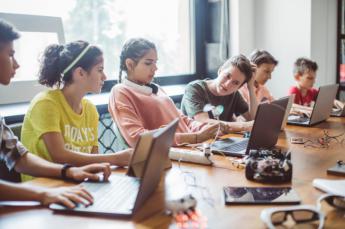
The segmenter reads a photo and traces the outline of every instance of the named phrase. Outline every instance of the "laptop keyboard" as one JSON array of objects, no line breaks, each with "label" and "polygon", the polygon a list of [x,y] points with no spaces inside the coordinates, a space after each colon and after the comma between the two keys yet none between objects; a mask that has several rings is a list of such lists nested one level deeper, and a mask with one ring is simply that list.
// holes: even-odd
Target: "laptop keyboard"
[{"label": "laptop keyboard", "polygon": [[227,139],[228,140],[224,142],[222,141],[217,142],[212,145],[212,150],[219,151],[236,152],[234,153],[242,151],[246,149],[249,141],[249,139],[244,139],[238,142],[237,143],[230,139],[229,140]]},{"label": "laptop keyboard", "polygon": [[232,152],[239,152],[245,150],[247,147],[249,139],[244,139],[244,140],[234,144],[227,146],[223,147],[222,150]]},{"label": "laptop keyboard", "polygon": [[289,116],[288,121],[300,123],[308,122],[310,119],[310,118],[302,116],[303,117],[299,116]]},{"label": "laptop keyboard", "polygon": [[[125,176],[118,176],[114,175],[110,177],[110,182],[102,183],[85,182],[81,184],[93,195],[94,199],[94,204],[86,208],[93,209],[100,209],[103,211],[109,211],[123,209],[132,210],[128,207],[133,208],[139,190],[140,180],[136,178]],[[83,207],[81,204],[78,208]]]}]

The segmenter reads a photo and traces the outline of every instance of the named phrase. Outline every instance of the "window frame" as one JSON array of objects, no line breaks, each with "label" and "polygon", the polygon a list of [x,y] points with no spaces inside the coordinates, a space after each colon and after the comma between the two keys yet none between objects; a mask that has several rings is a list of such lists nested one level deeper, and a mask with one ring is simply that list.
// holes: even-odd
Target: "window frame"
[{"label": "window frame", "polygon": [[[174,75],[164,76],[155,77],[155,82],[162,86],[181,84],[186,84],[190,82],[198,79],[202,79],[206,78],[206,61],[205,44],[206,38],[205,34],[206,19],[207,1],[192,0],[190,1],[191,17],[191,39],[194,40],[193,51],[192,55],[194,55],[194,65],[195,72],[191,74]],[[118,83],[118,80],[106,80],[101,92],[109,92],[114,85]]]},{"label": "window frame", "polygon": [[[61,45],[65,43],[65,39],[62,20],[60,17],[45,16],[37,15],[18,14],[4,13],[0,13],[0,18],[8,21],[14,25],[20,32],[39,32],[56,33],[57,35],[58,41]],[[23,102],[27,102],[38,93],[47,88],[38,84],[36,80],[21,80],[19,81],[13,81],[10,85],[6,86],[1,86],[1,94],[8,96],[1,96],[0,100],[0,104],[6,104]],[[12,96],[16,94],[16,97]]]}]

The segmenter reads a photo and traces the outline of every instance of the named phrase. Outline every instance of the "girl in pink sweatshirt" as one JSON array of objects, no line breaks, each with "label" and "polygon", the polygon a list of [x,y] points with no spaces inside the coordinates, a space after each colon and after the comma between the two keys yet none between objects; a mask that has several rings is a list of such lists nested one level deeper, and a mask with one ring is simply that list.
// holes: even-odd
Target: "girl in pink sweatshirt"
[{"label": "girl in pink sweatshirt", "polygon": [[[136,38],[127,41],[122,50],[120,58],[120,70],[119,79],[120,83],[114,86],[111,91],[108,109],[113,119],[127,143],[133,148],[140,134],[144,132],[157,129],[167,124],[178,116],[180,120],[175,136],[175,145],[186,143],[195,143],[202,142],[215,136],[218,128],[218,124],[213,124],[201,123],[193,120],[182,114],[176,107],[174,103],[168,95],[157,85],[152,83],[157,67],[157,53],[155,45],[146,39]],[[126,77],[122,80],[122,71],[126,72]]]}]

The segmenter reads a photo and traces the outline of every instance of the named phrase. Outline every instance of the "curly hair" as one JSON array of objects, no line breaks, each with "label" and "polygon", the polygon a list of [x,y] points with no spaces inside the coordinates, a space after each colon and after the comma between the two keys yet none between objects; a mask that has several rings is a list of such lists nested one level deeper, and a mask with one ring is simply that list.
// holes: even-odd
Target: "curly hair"
[{"label": "curly hair", "polygon": [[102,51],[96,46],[91,46],[78,62],[68,71],[62,76],[62,73],[67,66],[74,61],[77,56],[90,44],[85,41],[76,41],[64,45],[54,44],[48,46],[45,50],[40,60],[39,81],[40,84],[50,87],[56,86],[60,87],[61,83],[67,84],[72,83],[72,74],[74,70],[78,67],[80,67],[89,72],[93,66],[98,62],[97,58],[102,55]]}]

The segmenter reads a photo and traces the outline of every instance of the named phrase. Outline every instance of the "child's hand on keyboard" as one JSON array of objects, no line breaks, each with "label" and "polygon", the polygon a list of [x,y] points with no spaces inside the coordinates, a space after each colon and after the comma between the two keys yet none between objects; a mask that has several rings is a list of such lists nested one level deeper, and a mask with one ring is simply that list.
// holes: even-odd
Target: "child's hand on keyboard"
[{"label": "child's hand on keyboard", "polygon": [[67,168],[66,174],[67,178],[70,178],[76,181],[92,180],[93,181],[100,181],[100,176],[97,174],[102,174],[103,180],[107,181],[111,173],[110,164],[108,163],[99,163],[97,164],[92,164],[80,167],[72,167],[68,169]]},{"label": "child's hand on keyboard", "polygon": [[76,186],[72,187],[49,188],[40,189],[40,202],[44,205],[48,205],[52,203],[56,203],[61,204],[69,208],[74,208],[80,205],[81,204],[85,206],[88,206],[93,204],[93,198],[91,194],[84,188],[81,186]]},{"label": "child's hand on keyboard", "polygon": [[293,104],[291,109],[290,111],[290,115],[295,115],[297,116],[310,118],[313,108],[313,107],[304,106],[296,104]]}]

